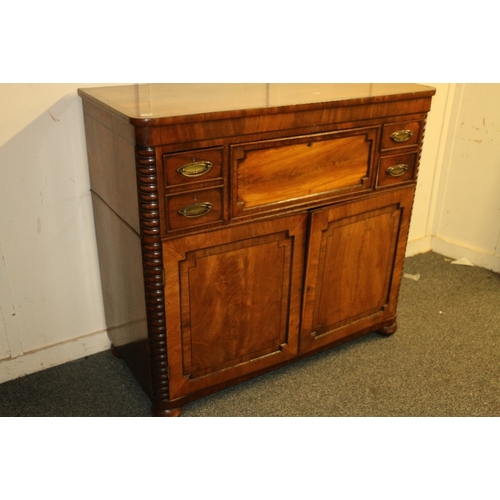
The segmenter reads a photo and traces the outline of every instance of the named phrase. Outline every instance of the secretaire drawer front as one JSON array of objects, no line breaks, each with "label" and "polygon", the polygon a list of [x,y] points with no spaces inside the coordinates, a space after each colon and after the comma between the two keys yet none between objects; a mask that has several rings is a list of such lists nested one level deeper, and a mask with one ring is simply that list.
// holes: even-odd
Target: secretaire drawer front
[{"label": "secretaire drawer front", "polygon": [[196,191],[169,196],[166,199],[166,205],[168,225],[168,230],[173,231],[207,224],[217,222],[222,220],[223,206],[223,188],[215,188]]},{"label": "secretaire drawer front", "polygon": [[256,142],[236,145],[231,148],[231,163],[233,182],[232,214],[238,216],[256,210],[271,210],[286,205],[303,203],[317,197],[335,195],[370,188],[374,145],[376,143],[377,129],[371,128],[345,132],[313,135],[284,139]]},{"label": "secretaire drawer front", "polygon": [[167,187],[172,186],[201,181],[205,181],[222,178],[222,148],[217,148],[213,149],[202,149],[179,153],[163,154],[163,162],[165,173],[165,180]]},{"label": "secretaire drawer front", "polygon": [[397,148],[413,146],[419,142],[419,138],[421,125],[421,121],[410,121],[406,122],[394,123],[384,125],[383,129],[381,149],[386,150]]}]

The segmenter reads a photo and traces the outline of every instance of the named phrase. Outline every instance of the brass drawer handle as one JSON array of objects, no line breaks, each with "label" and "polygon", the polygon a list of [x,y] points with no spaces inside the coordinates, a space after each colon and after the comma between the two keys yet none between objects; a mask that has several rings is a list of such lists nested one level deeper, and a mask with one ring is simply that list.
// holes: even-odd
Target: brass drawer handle
[{"label": "brass drawer handle", "polygon": [[182,166],[177,169],[178,173],[186,177],[199,177],[207,173],[212,167],[212,163],[208,161],[199,161],[197,162],[193,162]]},{"label": "brass drawer handle", "polygon": [[405,164],[400,164],[389,167],[386,171],[387,174],[393,177],[398,177],[403,175],[409,168],[409,166]]},{"label": "brass drawer handle", "polygon": [[395,142],[399,143],[404,142],[408,140],[413,136],[413,132],[410,130],[400,130],[395,132],[389,137]]},{"label": "brass drawer handle", "polygon": [[178,214],[187,218],[193,218],[200,217],[207,214],[212,208],[212,203],[208,202],[201,202],[203,203],[198,203],[184,207],[178,210]]}]

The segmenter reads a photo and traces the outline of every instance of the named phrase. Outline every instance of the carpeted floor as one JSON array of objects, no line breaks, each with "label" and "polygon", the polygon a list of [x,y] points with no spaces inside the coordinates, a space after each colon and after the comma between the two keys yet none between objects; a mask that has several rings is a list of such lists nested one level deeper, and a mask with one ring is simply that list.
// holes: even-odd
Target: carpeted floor
[{"label": "carpeted floor", "polygon": [[[384,416],[500,416],[500,275],[480,268],[450,264],[450,260],[432,252],[405,259],[405,274],[421,276],[417,279],[403,278],[398,309],[398,332],[387,338],[372,334],[187,405],[183,412],[184,417],[261,416],[271,417]],[[107,351],[95,355],[0,385],[0,416],[55,416],[146,417],[150,415],[150,402],[124,364]]]}]

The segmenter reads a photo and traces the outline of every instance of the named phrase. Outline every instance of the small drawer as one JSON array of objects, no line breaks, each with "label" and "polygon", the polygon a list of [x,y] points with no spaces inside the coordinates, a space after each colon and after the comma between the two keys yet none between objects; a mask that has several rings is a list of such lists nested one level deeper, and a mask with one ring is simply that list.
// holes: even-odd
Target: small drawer
[{"label": "small drawer", "polygon": [[384,157],[380,159],[377,180],[377,187],[386,186],[414,181],[416,172],[417,157],[418,153],[411,153]]},{"label": "small drawer", "polygon": [[416,145],[419,141],[421,122],[417,121],[406,122],[384,125],[383,129],[381,149],[384,150],[412,146]]},{"label": "small drawer", "polygon": [[222,220],[223,194],[223,187],[218,188],[202,190],[179,194],[166,197],[166,204],[168,227],[168,231],[183,229],[215,222]]},{"label": "small drawer", "polygon": [[222,178],[222,148],[216,148],[214,149],[202,149],[179,153],[167,154],[163,154],[163,162],[166,186],[174,186],[189,183],[217,179]]}]

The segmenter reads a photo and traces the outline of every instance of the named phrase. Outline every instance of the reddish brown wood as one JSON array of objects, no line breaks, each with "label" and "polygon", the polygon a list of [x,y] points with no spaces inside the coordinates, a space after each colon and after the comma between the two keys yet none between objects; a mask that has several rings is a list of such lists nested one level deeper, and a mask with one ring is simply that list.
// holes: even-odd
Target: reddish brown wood
[{"label": "reddish brown wood", "polygon": [[120,358],[121,357],[119,352],[116,347],[112,344],[111,343],[110,350],[114,357]]},{"label": "reddish brown wood", "polygon": [[[188,184],[195,186],[200,183],[212,180],[223,182],[222,167],[222,162],[223,148],[193,150],[186,152],[167,154],[163,154],[163,167],[165,172],[166,180],[165,178],[167,188],[184,184]],[[189,169],[181,169],[194,163],[205,164],[205,168],[199,166],[199,173],[189,173]]]},{"label": "reddish brown wood", "polygon": [[142,254],[148,333],[149,333],[151,385],[153,404],[157,401],[164,401],[169,399],[169,380],[166,335],[163,272],[163,263],[160,224],[159,198],[155,155],[155,148],[143,148],[137,147],[136,152],[137,187],[142,250]]},{"label": "reddish brown wood", "polygon": [[152,398],[154,416],[177,416],[190,401],[372,331],[388,335],[395,332],[397,300],[426,118],[434,88],[415,85],[277,85],[193,85],[112,86],[107,88],[79,90],[83,102],[99,252],[109,334],[115,346]]},{"label": "reddish brown wood", "polygon": [[[411,183],[415,180],[416,172],[416,166],[418,153],[416,152],[396,155],[386,156],[380,159],[377,180],[377,187],[389,186],[390,185],[400,185],[408,181]],[[407,169],[401,173],[396,170],[401,167]],[[393,175],[389,170],[394,170]]]},{"label": "reddish brown wood", "polygon": [[256,209],[272,210],[296,203],[311,202],[314,197],[366,190],[371,187],[373,150],[375,146],[378,128],[364,129],[330,134],[316,134],[293,139],[254,142],[231,147],[233,187],[233,213],[235,217]]},{"label": "reddish brown wood", "polygon": [[308,253],[308,265],[305,282],[306,288],[302,320],[301,352],[312,350],[347,336],[371,324],[393,320],[395,316],[401,271],[410,219],[405,215],[410,212],[414,187],[402,190],[386,192],[364,200],[335,205],[313,213]]},{"label": "reddish brown wood", "polygon": [[376,329],[377,333],[378,333],[385,336],[389,336],[393,334],[397,331],[397,323],[395,320],[395,322],[389,325],[384,327],[377,330]]},{"label": "reddish brown wood", "polygon": [[[168,230],[171,232],[182,229],[191,228],[202,225],[206,226],[207,224],[212,223],[222,222],[223,218],[223,202],[224,196],[223,187],[217,188],[201,189],[179,193],[166,197],[166,206]],[[200,213],[205,215],[189,217],[189,209],[194,210],[194,207],[199,207]],[[182,215],[182,210],[186,210],[186,215]]]},{"label": "reddish brown wood", "polygon": [[177,417],[181,416],[183,409],[182,407],[177,407],[166,409],[162,409],[158,408],[155,406],[153,406],[152,411],[152,416],[159,417]]},{"label": "reddish brown wood", "polygon": [[[399,149],[399,150],[418,145],[421,139],[422,121],[408,121],[406,122],[401,122],[385,124],[382,130],[382,135],[381,150],[385,151],[393,149]],[[397,138],[393,135],[399,133],[404,133],[409,131],[411,135],[407,139],[402,142],[398,142]]]},{"label": "reddish brown wood", "polygon": [[189,236],[164,242],[165,269],[166,274],[167,340],[171,354],[169,359],[172,397],[179,397],[294,358],[298,353],[298,332],[305,243],[306,214],[243,225],[204,234]]}]

